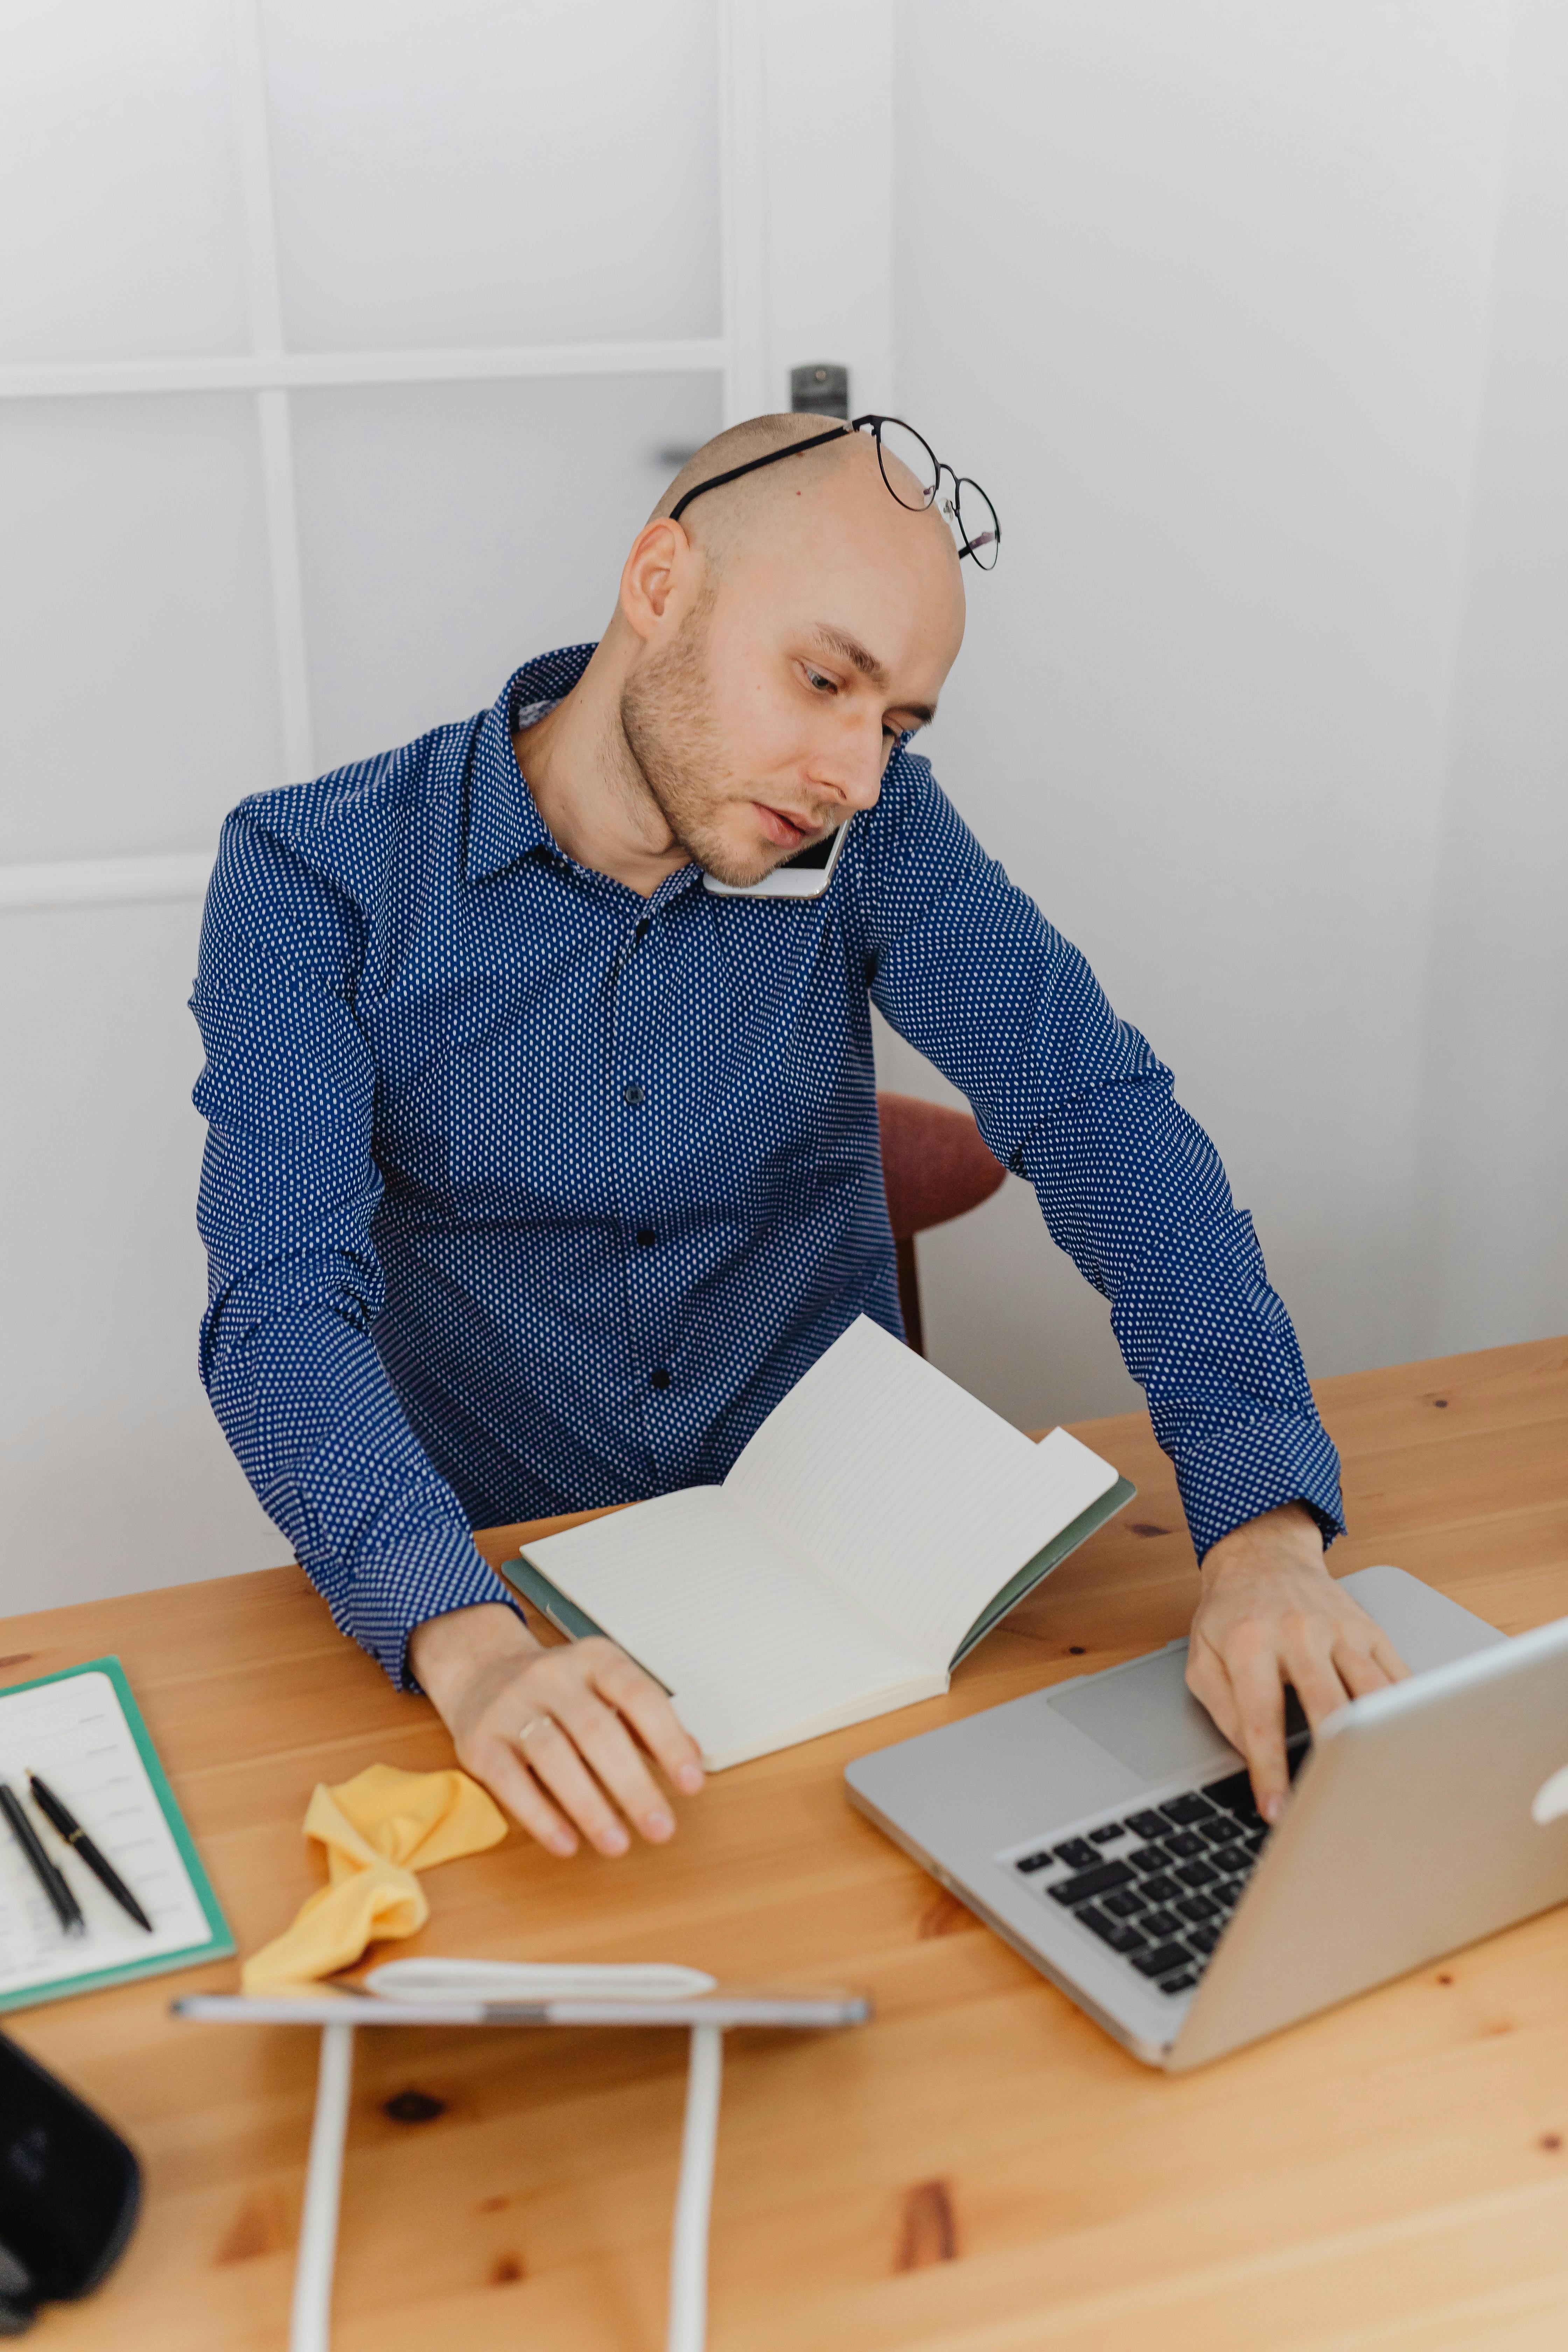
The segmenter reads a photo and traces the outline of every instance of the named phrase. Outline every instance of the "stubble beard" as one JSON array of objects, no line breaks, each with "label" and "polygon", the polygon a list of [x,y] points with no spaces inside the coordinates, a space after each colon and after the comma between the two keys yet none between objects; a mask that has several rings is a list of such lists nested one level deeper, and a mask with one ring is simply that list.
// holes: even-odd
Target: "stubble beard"
[{"label": "stubble beard", "polygon": [[716,880],[744,888],[761,880],[788,852],[767,856],[765,849],[742,859],[714,822],[715,814],[725,803],[745,797],[736,792],[715,719],[705,664],[709,618],[715,600],[710,588],[694,607],[670,647],[639,666],[624,686],[619,709],[623,736],[641,779],[677,843]]}]

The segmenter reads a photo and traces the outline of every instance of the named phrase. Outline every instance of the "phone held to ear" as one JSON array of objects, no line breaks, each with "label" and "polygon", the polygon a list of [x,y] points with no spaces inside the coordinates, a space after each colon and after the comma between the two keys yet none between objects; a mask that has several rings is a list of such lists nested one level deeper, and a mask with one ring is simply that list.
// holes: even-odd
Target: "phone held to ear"
[{"label": "phone held to ear", "polygon": [[847,819],[831,834],[805,846],[752,887],[729,886],[707,873],[704,877],[704,888],[716,895],[796,898],[812,898],[822,895],[829,887],[853,818]]}]

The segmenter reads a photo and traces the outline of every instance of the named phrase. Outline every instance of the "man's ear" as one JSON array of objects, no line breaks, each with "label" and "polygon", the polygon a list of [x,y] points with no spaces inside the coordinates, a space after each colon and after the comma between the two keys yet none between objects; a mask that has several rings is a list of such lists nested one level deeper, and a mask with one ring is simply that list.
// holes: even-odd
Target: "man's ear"
[{"label": "man's ear", "polygon": [[661,632],[672,604],[679,607],[689,592],[697,555],[681,524],[661,517],[646,525],[630,550],[620,583],[619,609],[638,638],[648,641]]}]

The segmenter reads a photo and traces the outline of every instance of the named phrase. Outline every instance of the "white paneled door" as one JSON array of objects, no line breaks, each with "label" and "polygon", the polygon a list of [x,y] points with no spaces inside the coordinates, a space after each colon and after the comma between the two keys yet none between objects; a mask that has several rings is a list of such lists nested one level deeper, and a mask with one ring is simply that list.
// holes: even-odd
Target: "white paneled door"
[{"label": "white paneled door", "polygon": [[510,662],[602,625],[619,551],[680,457],[723,422],[784,401],[793,361],[847,359],[860,399],[890,397],[891,0],[837,10],[817,0],[602,0],[591,9],[475,0],[13,0],[0,29],[0,497],[6,518],[0,575],[10,673],[0,723],[0,905],[58,902],[68,862],[127,858],[126,896],[146,890],[146,858],[184,854],[187,887],[225,809],[245,793],[363,754],[489,699]]},{"label": "white paneled door", "polygon": [[603,628],[626,546],[682,457],[729,419],[785,404],[792,362],[847,361],[860,405],[891,405],[892,0],[6,0],[0,36],[0,1609],[257,1567],[281,1555],[206,1411],[194,1360],[204,1276],[193,1212],[202,1131],[188,1101],[200,1048],[185,1007],[201,897],[223,813],[243,796],[369,754],[489,703],[519,660]]}]

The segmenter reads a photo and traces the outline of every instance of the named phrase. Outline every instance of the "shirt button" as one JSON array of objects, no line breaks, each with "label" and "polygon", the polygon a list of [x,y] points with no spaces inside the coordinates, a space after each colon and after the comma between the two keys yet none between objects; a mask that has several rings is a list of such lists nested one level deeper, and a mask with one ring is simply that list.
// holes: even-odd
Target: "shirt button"
[{"label": "shirt button", "polygon": [[635,938],[639,940],[646,936],[650,928],[650,922],[648,919],[643,919],[638,921],[635,928]]},{"label": "shirt button", "polygon": [[655,1245],[657,1239],[655,1230],[645,1228],[637,1231],[635,1237],[637,1244],[644,1247]]},{"label": "shirt button", "polygon": [[644,1088],[637,1083],[631,1083],[623,1087],[623,1101],[629,1107],[639,1107],[646,1097]]},{"label": "shirt button", "polygon": [[666,1390],[671,1383],[671,1375],[668,1370],[660,1366],[653,1370],[650,1375],[650,1385],[657,1390]]}]

